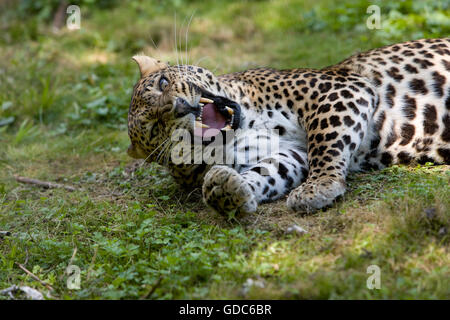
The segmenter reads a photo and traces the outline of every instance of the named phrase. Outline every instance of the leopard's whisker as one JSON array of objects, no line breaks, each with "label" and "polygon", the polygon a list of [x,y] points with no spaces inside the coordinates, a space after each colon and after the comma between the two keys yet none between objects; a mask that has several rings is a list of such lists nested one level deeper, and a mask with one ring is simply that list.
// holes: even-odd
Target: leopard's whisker
[{"label": "leopard's whisker", "polygon": [[177,38],[177,25],[176,10],[174,13],[174,33],[175,47],[177,63],[178,73],[181,78],[181,75],[179,65],[178,45]]},{"label": "leopard's whisker", "polygon": [[157,51],[159,51],[159,49],[152,37],[150,34],[150,38],[152,42],[152,43]]},{"label": "leopard's whisker", "polygon": [[208,56],[204,56],[202,57],[195,62],[194,64],[195,66],[199,65],[200,62],[206,59],[207,59],[211,58]]},{"label": "leopard's whisker", "polygon": [[185,37],[186,60],[186,64],[189,64],[188,51],[188,34],[190,25],[192,20],[195,13],[195,9],[193,13],[192,13],[189,21],[188,24]]},{"label": "leopard's whisker", "polygon": [[182,44],[183,28],[184,27],[187,20],[187,16],[186,16],[183,21],[179,29],[178,34],[178,41],[177,45],[179,46],[180,54],[181,65],[183,65],[186,63],[183,60]]},{"label": "leopard's whisker", "polygon": [[170,142],[165,149],[163,158],[164,162],[163,160],[164,165],[168,165],[170,158],[171,147],[172,145]]},{"label": "leopard's whisker", "polygon": [[160,163],[159,162],[160,158],[161,160],[161,155],[163,155],[166,149],[169,144],[167,142],[168,142],[166,139],[166,142],[163,148],[160,151],[157,157],[156,158],[156,162]]},{"label": "leopard's whisker", "polygon": [[[159,161],[162,159],[164,159],[166,151],[170,149],[171,143],[170,141],[166,141],[165,145],[164,146],[159,153],[156,160],[159,164]],[[164,164],[164,161],[163,162]]]},{"label": "leopard's whisker", "polygon": [[164,144],[170,139],[168,138],[165,140],[150,153],[144,160],[140,165],[141,168],[142,166],[156,151]]},{"label": "leopard's whisker", "polygon": [[165,165],[168,165],[170,160],[171,152],[173,143],[172,142],[171,140],[170,142],[165,149],[164,162]]},{"label": "leopard's whisker", "polygon": [[221,65],[219,62],[214,69],[212,71],[213,75],[214,74],[216,70],[220,67],[221,67]]},{"label": "leopard's whisker", "polygon": [[160,155],[162,151],[163,152],[165,149],[169,141],[169,138],[167,138],[161,145],[162,147],[159,153],[158,152],[157,160]]}]

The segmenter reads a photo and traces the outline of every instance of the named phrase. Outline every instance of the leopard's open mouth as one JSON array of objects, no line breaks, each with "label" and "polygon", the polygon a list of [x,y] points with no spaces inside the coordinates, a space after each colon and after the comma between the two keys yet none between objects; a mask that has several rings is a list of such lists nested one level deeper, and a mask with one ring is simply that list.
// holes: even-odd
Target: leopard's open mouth
[{"label": "leopard's open mouth", "polygon": [[224,97],[218,96],[214,96],[202,89],[202,97],[199,102],[200,109],[195,114],[196,118],[195,122],[194,135],[207,138],[232,129],[234,130],[238,128],[240,124],[240,118],[241,110],[239,104]]}]

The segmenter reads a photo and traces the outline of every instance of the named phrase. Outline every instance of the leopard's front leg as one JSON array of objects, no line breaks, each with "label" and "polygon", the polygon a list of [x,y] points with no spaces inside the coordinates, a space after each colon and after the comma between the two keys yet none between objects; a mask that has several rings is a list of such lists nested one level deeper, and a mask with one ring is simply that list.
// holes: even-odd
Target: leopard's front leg
[{"label": "leopard's front leg", "polygon": [[202,190],[204,202],[217,212],[223,215],[227,215],[231,213],[246,213],[255,212],[259,203],[272,201],[279,198],[297,186],[306,178],[307,172],[306,152],[298,150],[288,149],[283,152],[277,153],[263,159],[255,165],[240,170],[241,174],[233,168],[228,166],[220,165],[213,166],[205,176]]},{"label": "leopard's front leg", "polygon": [[[325,109],[319,106],[317,114],[312,118],[307,125],[309,173],[307,180],[301,185],[290,193],[287,202],[288,207],[298,212],[309,213],[328,206],[332,204],[336,198],[344,194],[346,189],[346,177],[352,156],[356,154],[368,130],[368,122],[371,117],[373,107],[372,103],[374,100],[366,91],[358,93],[353,91],[352,99],[339,99],[330,104]],[[320,110],[329,110],[324,113]]]},{"label": "leopard's front leg", "polygon": [[245,180],[237,171],[230,167],[221,165],[216,165],[209,170],[205,177],[202,189],[204,202],[213,209],[221,214],[227,215],[233,212],[243,212],[247,213],[256,211],[257,203],[255,195],[249,184]]}]

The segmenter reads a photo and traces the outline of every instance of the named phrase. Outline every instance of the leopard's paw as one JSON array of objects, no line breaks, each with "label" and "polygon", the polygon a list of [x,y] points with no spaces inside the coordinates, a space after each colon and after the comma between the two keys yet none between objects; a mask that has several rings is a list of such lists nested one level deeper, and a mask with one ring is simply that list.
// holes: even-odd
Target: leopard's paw
[{"label": "leopard's paw", "polygon": [[219,213],[226,216],[234,214],[255,212],[257,207],[257,202],[250,186],[240,174],[232,168],[225,166],[214,166],[205,175],[202,189],[203,199],[206,204]]},{"label": "leopard's paw", "polygon": [[287,206],[294,211],[306,213],[311,213],[317,210],[331,205],[335,199],[345,193],[345,182],[342,180],[327,180],[323,179],[323,180],[308,181],[292,191],[291,192],[287,200]]}]

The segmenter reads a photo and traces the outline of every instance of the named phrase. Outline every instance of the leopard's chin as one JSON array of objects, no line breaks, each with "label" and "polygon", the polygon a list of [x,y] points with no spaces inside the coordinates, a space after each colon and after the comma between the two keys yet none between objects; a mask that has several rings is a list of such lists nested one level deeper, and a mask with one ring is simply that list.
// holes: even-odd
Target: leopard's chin
[{"label": "leopard's chin", "polygon": [[127,150],[127,154],[131,157],[137,159],[141,159],[146,158],[146,154],[145,153],[140,147],[135,145],[136,144],[131,143]]}]

